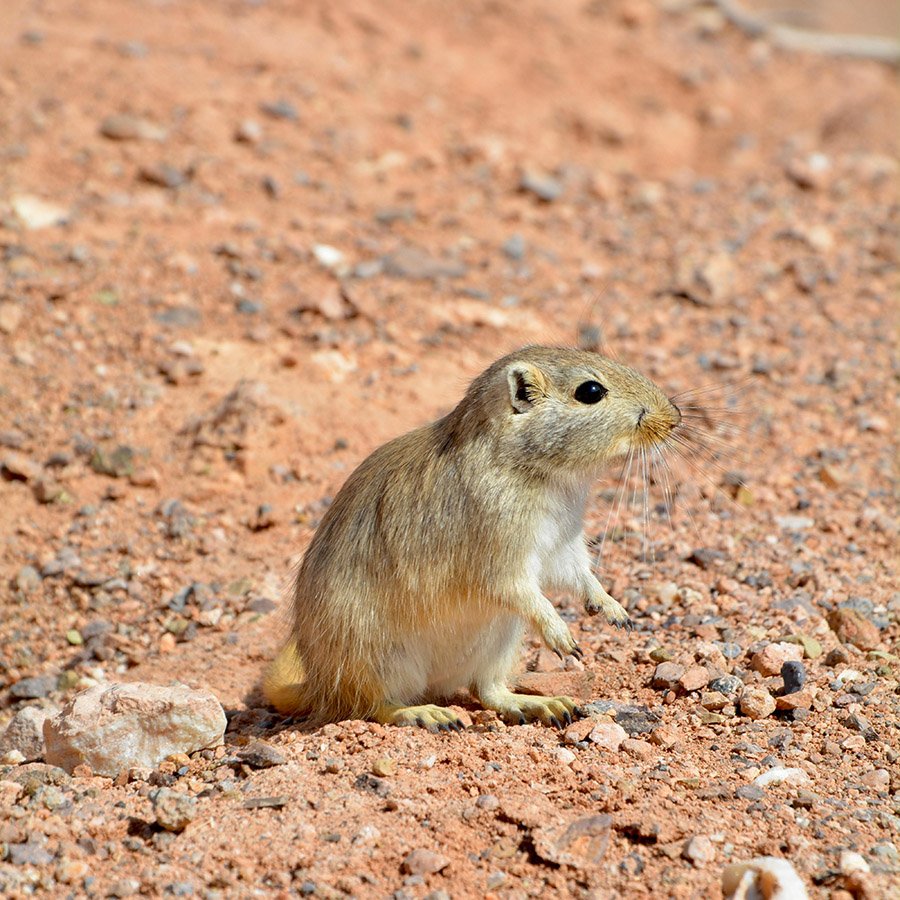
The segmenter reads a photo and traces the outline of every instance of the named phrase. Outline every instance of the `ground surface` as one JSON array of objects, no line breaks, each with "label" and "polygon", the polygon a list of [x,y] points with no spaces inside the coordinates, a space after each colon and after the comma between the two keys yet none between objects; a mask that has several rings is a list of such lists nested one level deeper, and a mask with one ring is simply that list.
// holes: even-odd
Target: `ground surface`
[{"label": "ground surface", "polygon": [[[264,737],[287,761],[260,771],[201,756],[129,783],[54,774],[41,765],[0,768],[0,780],[29,783],[0,795],[0,894],[17,895],[370,896],[719,896],[722,866],[760,853],[790,858],[815,896],[846,897],[841,852],[858,851],[872,869],[867,896],[885,896],[898,885],[898,616],[894,449],[898,259],[897,81],[882,65],[784,54],[729,28],[711,7],[641,2],[268,2],[5,0],[0,11],[0,576],[0,727],[24,704],[52,705],[98,680],[139,680],[213,688],[231,716],[225,753]],[[723,389],[701,395],[722,469],[700,453],[680,466],[670,529],[661,485],[629,492],[605,548],[601,579],[630,610],[638,629],[621,634],[585,618],[569,597],[556,598],[587,656],[564,669],[533,641],[523,660],[532,688],[641,708],[606,707],[632,734],[619,750],[536,726],[508,727],[455,697],[472,729],[453,737],[345,721],[310,733],[264,709],[256,684],[283,633],[280,590],[328,502],[352,468],[381,441],[449,410],[470,378],[501,353],[527,342],[598,342],[675,393],[712,384]],[[777,694],[782,682],[751,667],[765,641],[807,639],[808,709],[753,720],[711,697],[704,682],[727,673]],[[162,782],[200,798],[195,820],[178,836],[154,830],[148,792]],[[864,617],[868,648],[843,644],[824,618],[842,608]],[[601,534],[613,499],[612,473],[592,506],[587,533]],[[753,779],[779,765],[804,771],[806,782],[758,787]],[[572,822],[608,813],[609,832],[569,842]],[[443,855],[422,874],[400,868],[417,847]],[[691,673],[655,688],[654,667],[665,658]],[[246,809],[247,798],[275,796],[282,806]]]}]

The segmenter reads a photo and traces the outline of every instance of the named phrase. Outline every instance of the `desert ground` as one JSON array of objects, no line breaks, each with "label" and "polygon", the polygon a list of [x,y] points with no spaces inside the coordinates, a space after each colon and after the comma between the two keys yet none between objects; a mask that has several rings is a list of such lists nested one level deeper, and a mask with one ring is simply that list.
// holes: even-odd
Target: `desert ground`
[{"label": "desert ground", "polygon": [[[881,61],[793,51],[734,26],[715,5],[675,0],[511,0],[290,2],[286,0],[3,0],[0,24],[0,732],[25,707],[54,714],[82,690],[114,682],[181,684],[214,692],[228,715],[224,744],[107,778],[82,765],[71,771],[0,748],[0,894],[9,897],[579,897],[720,898],[726,866],[760,856],[789,860],[811,898],[900,897],[900,603],[897,564],[897,308],[900,223],[896,68]],[[338,487],[379,443],[449,412],[474,376],[501,354],[531,342],[599,349],[651,376],[670,396],[691,390],[695,436],[664,472],[607,473],[597,484],[586,523],[604,586],[628,608],[636,629],[621,632],[585,615],[573,597],[553,597],[585,653],[561,662],[531,636],[521,663],[523,690],[574,695],[587,715],[567,729],[507,725],[462,694],[451,699],[467,730],[455,735],[348,720],[315,728],[267,708],[259,681],[287,631],[289,577]],[[153,799],[160,787],[189,799],[189,820],[169,829]],[[785,693],[783,662],[802,681]]]}]

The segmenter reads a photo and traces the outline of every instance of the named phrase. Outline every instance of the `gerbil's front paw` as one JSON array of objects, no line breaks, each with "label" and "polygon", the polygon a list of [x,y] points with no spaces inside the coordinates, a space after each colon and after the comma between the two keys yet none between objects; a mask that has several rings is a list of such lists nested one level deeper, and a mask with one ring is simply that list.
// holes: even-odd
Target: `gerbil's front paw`
[{"label": "gerbil's front paw", "polygon": [[567,625],[560,618],[544,624],[542,630],[542,637],[548,647],[562,659],[567,655],[572,655],[580,659],[584,655],[571,634]]},{"label": "gerbil's front paw", "polygon": [[633,624],[625,609],[609,595],[604,593],[602,594],[594,594],[585,600],[584,609],[590,615],[595,615],[602,612],[608,622],[618,628],[633,629]]}]

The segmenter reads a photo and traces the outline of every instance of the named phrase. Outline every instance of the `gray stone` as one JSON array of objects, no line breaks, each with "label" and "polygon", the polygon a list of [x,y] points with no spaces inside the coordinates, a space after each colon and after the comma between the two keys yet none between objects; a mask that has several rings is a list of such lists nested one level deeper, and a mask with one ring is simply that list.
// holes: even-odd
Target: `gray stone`
[{"label": "gray stone", "polygon": [[43,726],[46,720],[56,714],[57,709],[44,709],[34,706],[27,706],[17,711],[0,740],[0,755],[13,750],[19,751],[27,762],[42,759],[44,752]]},{"label": "gray stone", "polygon": [[182,793],[163,787],[150,794],[157,825],[164,830],[180,834],[196,816],[197,808],[197,799]]},{"label": "gray stone", "polygon": [[50,674],[25,678],[12,685],[10,689],[10,696],[17,700],[39,699],[45,697],[57,688],[57,676]]}]

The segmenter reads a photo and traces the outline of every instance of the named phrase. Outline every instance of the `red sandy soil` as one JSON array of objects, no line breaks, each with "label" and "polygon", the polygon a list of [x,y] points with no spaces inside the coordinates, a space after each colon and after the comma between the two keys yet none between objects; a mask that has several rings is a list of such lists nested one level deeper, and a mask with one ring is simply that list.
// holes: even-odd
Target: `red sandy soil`
[{"label": "red sandy soil", "polygon": [[[761,854],[790,858],[814,897],[889,896],[898,886],[898,624],[895,438],[898,197],[896,73],[877,63],[785,54],[728,26],[713,8],[685,3],[478,0],[403,2],[4,0],[0,15],[0,729],[23,704],[54,705],[94,682],[134,680],[212,688],[231,715],[225,749],[163,764],[146,779],[69,777],[42,764],[0,767],[0,782],[25,785],[0,792],[0,894],[49,896],[718,897],[724,865]],[[661,483],[628,491],[605,546],[601,577],[638,625],[629,635],[585,619],[571,597],[555,598],[586,654],[564,668],[533,640],[522,663],[532,688],[641,707],[630,741],[615,751],[541,726],[507,727],[463,696],[453,700],[472,727],[451,737],[349,721],[312,731],[266,710],[257,683],[286,629],[281,590],[330,498],[355,465],[380,442],[450,410],[469,380],[501,353],[529,342],[601,345],[674,393],[706,386],[711,449],[674,466],[678,487],[669,525]],[[660,658],[778,691],[782,681],[751,669],[751,655],[767,641],[804,635],[822,646],[804,662],[814,694],[808,714],[749,719],[734,708],[706,709],[701,688],[652,686]],[[196,817],[178,836],[155,828],[149,793],[162,783],[199,798]],[[842,643],[825,616],[851,607],[873,632],[867,648]],[[233,762],[236,748],[262,737],[285,759],[261,771]],[[611,472],[589,513],[588,534],[602,535],[617,485]],[[805,770],[807,782],[756,789],[752,780],[776,764]],[[403,871],[403,860],[417,847],[442,855],[425,875]],[[841,873],[841,854],[859,852],[872,870],[861,882]],[[606,831],[570,842],[572,822],[606,814]],[[550,179],[551,200],[523,187],[523,178]],[[35,218],[34,198],[49,205],[48,225]],[[281,797],[276,807],[246,808],[257,797]],[[46,675],[28,698],[16,684]]]}]

